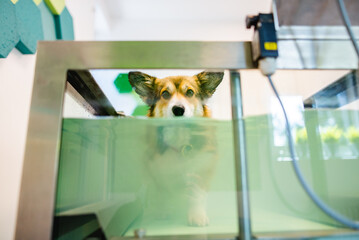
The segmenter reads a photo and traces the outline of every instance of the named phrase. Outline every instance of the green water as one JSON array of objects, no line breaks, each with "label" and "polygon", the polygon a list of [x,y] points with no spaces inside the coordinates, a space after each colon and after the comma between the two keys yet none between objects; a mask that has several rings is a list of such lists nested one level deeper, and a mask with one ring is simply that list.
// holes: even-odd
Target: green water
[{"label": "green water", "polygon": [[[146,234],[154,236],[162,235],[223,234],[235,236],[238,232],[232,122],[206,119],[129,119],[103,118],[101,119],[63,119],[63,125],[55,215],[60,216],[73,216],[90,213],[95,213],[107,237],[118,236],[133,236],[134,230],[141,228],[146,229]],[[274,127],[276,119],[269,115],[245,118],[252,226],[253,233],[276,233],[292,231],[309,231],[338,229],[342,227],[322,213],[311,201],[304,192],[298,182],[292,169],[282,127]],[[308,138],[296,146],[299,157],[299,163],[308,182],[321,198],[338,211],[353,219],[359,220],[359,155],[354,143],[350,142],[345,132],[350,126],[359,127],[358,112],[352,111],[308,111],[303,114],[303,126],[295,126],[296,130],[306,126]],[[343,131],[343,135],[334,144],[321,138],[326,125],[334,125]],[[201,227],[189,225],[187,216],[203,210],[209,219],[209,225]],[[203,214],[194,214],[203,218]]]}]

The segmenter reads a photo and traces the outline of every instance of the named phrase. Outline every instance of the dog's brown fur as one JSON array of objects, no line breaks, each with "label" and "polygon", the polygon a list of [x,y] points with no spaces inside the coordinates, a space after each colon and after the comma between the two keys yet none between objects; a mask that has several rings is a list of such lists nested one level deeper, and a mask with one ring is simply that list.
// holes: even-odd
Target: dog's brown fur
[{"label": "dog's brown fur", "polygon": [[[215,90],[222,80],[223,76],[223,72],[202,72],[194,76],[173,76],[160,79],[141,72],[129,72],[129,80],[132,86],[135,90],[149,107],[148,117],[171,117],[176,116],[172,113],[171,115],[171,109],[175,106],[184,108],[184,112],[183,116],[188,117],[210,117],[211,114],[209,109],[205,104],[206,100],[211,97]],[[168,96],[164,95],[164,92],[167,92]]]}]

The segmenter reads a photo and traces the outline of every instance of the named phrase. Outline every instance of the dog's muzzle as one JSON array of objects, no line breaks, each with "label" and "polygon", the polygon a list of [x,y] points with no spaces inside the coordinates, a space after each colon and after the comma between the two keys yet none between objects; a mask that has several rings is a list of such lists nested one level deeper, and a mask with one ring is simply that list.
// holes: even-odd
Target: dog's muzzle
[{"label": "dog's muzzle", "polygon": [[172,111],[175,117],[176,116],[183,116],[185,111],[184,107],[180,106],[174,106],[172,109]]}]

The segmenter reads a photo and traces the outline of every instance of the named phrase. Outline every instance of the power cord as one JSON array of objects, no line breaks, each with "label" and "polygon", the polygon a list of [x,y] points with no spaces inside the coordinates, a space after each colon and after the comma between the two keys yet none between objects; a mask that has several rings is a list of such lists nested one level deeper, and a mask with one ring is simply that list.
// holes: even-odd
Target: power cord
[{"label": "power cord", "polygon": [[310,187],[305,180],[299,167],[295,156],[295,152],[293,140],[291,132],[291,127],[287,115],[286,111],[274,84],[273,83],[270,75],[267,75],[270,85],[280,104],[285,118],[289,149],[292,160],[292,164],[297,177],[300,183],[308,195],[312,200],[322,211],[335,220],[348,227],[354,229],[359,229],[359,223],[353,221],[338,213],[331,208],[322,201],[314,192]]},{"label": "power cord", "polygon": [[342,19],[349,35],[356,52],[356,53],[359,59],[359,48],[354,36],[351,25],[349,17],[347,13],[345,5],[343,1],[344,0],[337,0],[338,7],[340,11]]},{"label": "power cord", "polygon": [[[276,67],[276,63],[275,58],[278,56],[274,26],[273,21],[273,17],[267,14],[260,14],[257,16],[246,18],[246,24],[247,28],[254,26],[258,37],[260,31],[262,34],[260,39],[252,42],[252,46],[254,44],[253,50],[254,61],[258,61],[258,66],[263,75],[267,76],[272,89],[276,96],[281,106],[285,118],[289,149],[292,160],[292,164],[296,175],[300,183],[308,195],[317,206],[318,207],[331,218],[350,228],[359,230],[359,223],[349,219],[335,211],[323,202],[315,193],[307,183],[304,178],[298,165],[295,155],[294,145],[290,125],[285,108],[272,81],[271,76],[275,71]],[[343,20],[359,60],[359,49],[352,31],[350,22],[343,0],[337,0],[338,5]],[[266,51],[261,51],[263,47]]]}]

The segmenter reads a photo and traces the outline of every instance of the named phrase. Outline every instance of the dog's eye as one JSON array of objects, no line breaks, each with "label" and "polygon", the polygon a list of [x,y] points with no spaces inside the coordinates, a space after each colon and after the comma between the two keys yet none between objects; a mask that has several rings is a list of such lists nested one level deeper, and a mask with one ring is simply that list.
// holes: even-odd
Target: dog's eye
[{"label": "dog's eye", "polygon": [[188,91],[187,89],[186,96],[188,97],[192,97],[194,94],[193,90],[189,89]]},{"label": "dog's eye", "polygon": [[163,91],[161,96],[165,99],[169,99],[171,97],[170,93],[166,90],[164,91]]}]

